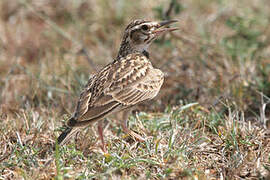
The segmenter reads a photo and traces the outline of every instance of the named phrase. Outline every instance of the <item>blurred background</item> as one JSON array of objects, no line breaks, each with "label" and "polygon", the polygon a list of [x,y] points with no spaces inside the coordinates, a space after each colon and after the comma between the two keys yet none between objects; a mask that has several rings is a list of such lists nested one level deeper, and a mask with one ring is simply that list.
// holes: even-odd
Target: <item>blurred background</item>
[{"label": "blurred background", "polygon": [[[270,2],[266,0],[241,0],[237,1],[229,0],[201,0],[144,1],[104,0],[100,1],[82,0],[49,0],[17,1],[1,0],[0,5],[0,77],[1,107],[2,113],[28,107],[52,107],[60,115],[72,111],[78,94],[90,75],[100,68],[113,60],[116,56],[125,26],[132,20],[137,19],[161,20],[166,19],[178,19],[180,30],[158,40],[150,48],[151,59],[154,66],[159,68],[166,73],[166,80],[154,106],[150,106],[151,110],[163,110],[168,105],[176,105],[195,101],[201,103],[207,108],[214,106],[221,109],[227,102],[245,112],[250,117],[255,117],[259,114],[262,103],[269,102],[270,92],[270,50],[269,46],[270,32],[269,27],[270,9]],[[269,108],[265,109],[269,116]],[[145,110],[149,109],[142,106]]]},{"label": "blurred background", "polygon": [[[190,164],[195,163],[194,167],[206,172],[212,168],[216,178],[231,173],[238,173],[239,162],[251,169],[267,167],[258,165],[259,160],[269,165],[269,141],[257,129],[246,134],[246,126],[237,132],[233,131],[235,119],[254,124],[263,129],[270,129],[270,23],[270,0],[265,0],[130,0],[0,0],[0,147],[1,161],[6,158],[11,158],[5,165],[0,166],[13,173],[17,173],[14,164],[27,169],[29,177],[39,177],[39,172],[43,172],[45,177],[49,174],[55,175],[55,166],[48,166],[53,169],[48,174],[42,167],[33,175],[31,170],[37,163],[42,164],[44,157],[48,158],[44,149],[52,147],[58,130],[73,112],[78,97],[89,76],[110,62],[116,57],[125,27],[134,19],[162,20],[167,19],[175,19],[180,20],[176,25],[180,30],[167,34],[155,41],[149,49],[152,64],[163,71],[166,75],[164,84],[157,98],[139,106],[137,110],[150,113],[138,118],[145,122],[143,132],[155,127],[149,134],[156,138],[163,137],[163,141],[153,141],[164,145],[164,152],[174,133],[174,127],[171,123],[162,129],[163,125],[171,117],[170,110],[176,107],[187,108],[186,104],[198,102],[199,107],[186,112],[173,115],[179,125],[178,143],[173,154],[168,153],[168,157],[185,157],[184,161],[165,160],[173,170],[159,170],[165,173],[180,171],[177,162],[190,163],[179,166],[190,169]],[[83,159],[91,160],[88,156],[97,143],[97,138],[90,133],[86,133],[89,140],[85,141],[86,135],[77,143],[84,155]],[[112,122],[108,131],[111,148],[121,147],[113,144],[119,133]],[[104,163],[104,157],[97,154],[94,159],[101,162],[93,164],[96,173],[107,172],[99,167]],[[210,150],[206,157],[204,148],[214,146],[218,152],[226,151],[223,156]],[[72,162],[73,157],[82,158],[74,154],[75,150],[71,152],[65,151],[62,156],[71,156],[65,160]],[[155,166],[148,165],[149,175],[156,176]],[[179,147],[189,143],[189,147],[179,154]],[[80,166],[75,166],[79,172],[85,166],[83,162]],[[163,158],[162,154],[156,152],[157,161]],[[19,137],[29,146],[23,146]],[[163,118],[154,119],[155,113]],[[114,160],[112,156],[110,160],[118,162],[118,155]],[[142,171],[139,167],[136,171],[139,175]],[[129,166],[124,173],[130,174]],[[203,135],[207,141],[200,140]],[[4,157],[9,152],[13,155]],[[221,163],[213,167],[213,163]],[[29,157],[25,152],[31,152]],[[120,149],[119,154],[125,151]],[[131,123],[136,118],[131,118]]]},{"label": "blurred background", "polygon": [[52,113],[56,117],[72,113],[78,96],[89,76],[108,63],[116,56],[125,26],[132,20],[141,18],[152,20],[175,19],[179,20],[177,26],[181,29],[155,41],[150,49],[151,60],[154,66],[165,72],[166,78],[160,94],[154,101],[142,105],[138,108],[145,111],[162,111],[169,106],[185,104],[189,102],[198,102],[207,109],[215,107],[218,112],[226,111],[228,106],[244,112],[247,120],[257,120],[262,112],[269,117],[269,113],[270,81],[270,32],[269,27],[270,9],[270,2],[266,0],[244,0],[240,1],[226,0],[204,0],[141,1],[107,0],[98,1],[84,0],[73,1],[69,0],[56,0],[15,1],[1,0],[0,5],[0,73],[1,113],[5,116],[27,109]]},{"label": "blurred background", "polygon": [[244,0],[240,1],[226,0],[210,0],[202,1],[198,0],[148,1],[128,1],[120,0],[116,1],[104,0],[100,1],[82,0],[75,1],[69,0],[53,0],[15,1],[1,0],[0,5],[0,74],[1,106],[2,110],[17,110],[26,106],[34,107],[51,106],[61,114],[63,110],[72,111],[78,94],[90,75],[100,68],[113,60],[116,56],[125,26],[132,20],[137,19],[161,20],[166,19],[178,19],[180,30],[158,40],[150,47],[151,62],[166,73],[166,81],[158,98],[158,105],[150,108],[161,110],[171,105],[197,101],[207,107],[218,106],[222,107],[227,99],[240,109],[246,112],[248,116],[255,116],[259,114],[262,103],[262,92],[264,96],[264,100],[269,102],[270,92],[270,50],[269,46],[270,32],[269,27],[270,9],[270,2],[266,0]]}]

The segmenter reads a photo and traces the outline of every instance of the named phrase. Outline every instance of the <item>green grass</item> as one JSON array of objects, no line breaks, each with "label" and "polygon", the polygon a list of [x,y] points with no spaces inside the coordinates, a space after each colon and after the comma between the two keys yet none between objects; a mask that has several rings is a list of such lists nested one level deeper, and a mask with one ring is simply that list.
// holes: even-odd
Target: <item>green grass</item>
[{"label": "green grass", "polygon": [[[269,21],[270,17],[268,2],[247,0],[236,1],[230,0],[226,1],[172,0],[171,12],[167,13],[170,5],[168,1],[129,1],[116,0],[66,2],[62,1],[15,1],[1,0],[0,5],[0,150],[0,179],[241,179],[269,179],[270,175],[269,107],[270,101]],[[79,94],[89,76],[112,60],[116,56],[123,30],[130,20],[139,18],[152,19],[179,19],[180,30],[157,40],[150,48],[151,63],[166,73],[166,80],[156,100],[139,105],[129,120],[129,127],[147,139],[144,143],[137,142],[122,131],[115,117],[110,117],[105,120],[105,137],[108,153],[104,154],[100,147],[95,125],[83,130],[67,145],[54,148],[54,144],[63,124],[72,114]],[[93,64],[80,51],[87,48]]]}]

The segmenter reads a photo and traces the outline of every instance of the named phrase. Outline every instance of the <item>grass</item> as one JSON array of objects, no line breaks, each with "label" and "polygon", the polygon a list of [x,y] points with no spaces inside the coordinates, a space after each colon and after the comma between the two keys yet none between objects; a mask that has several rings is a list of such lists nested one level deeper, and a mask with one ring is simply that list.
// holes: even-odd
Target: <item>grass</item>
[{"label": "grass", "polygon": [[[180,1],[139,1],[75,1],[15,1],[1,0],[0,5],[0,135],[0,179],[242,179],[270,179],[270,161],[269,111],[270,96],[269,25],[270,9],[267,1],[242,0],[238,1],[188,0]],[[53,149],[54,141],[60,133],[61,127],[73,112],[79,94],[90,74],[110,62],[117,52],[123,30],[130,20],[139,18],[154,19],[180,19],[178,24],[180,30],[157,40],[151,47],[150,54],[152,64],[167,74],[161,91],[155,100],[138,106],[129,120],[129,127],[147,139],[145,143],[140,143],[123,133],[114,116],[105,120],[105,138],[109,152],[105,155],[101,150],[95,126],[83,130],[67,145]],[[83,50],[87,50],[90,57],[86,57]]]}]

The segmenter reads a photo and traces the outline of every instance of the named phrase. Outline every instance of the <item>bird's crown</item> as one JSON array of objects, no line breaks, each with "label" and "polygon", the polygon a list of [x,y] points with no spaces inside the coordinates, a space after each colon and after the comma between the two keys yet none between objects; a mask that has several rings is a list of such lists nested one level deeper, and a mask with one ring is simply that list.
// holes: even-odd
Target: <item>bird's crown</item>
[{"label": "bird's crown", "polygon": [[155,39],[160,35],[164,33],[172,31],[177,30],[177,28],[160,28],[178,21],[174,20],[169,20],[160,22],[137,19],[133,21],[126,27],[121,45],[118,55],[117,59],[119,59],[131,53],[137,52],[142,53],[147,52],[147,50],[149,46],[153,41]]}]

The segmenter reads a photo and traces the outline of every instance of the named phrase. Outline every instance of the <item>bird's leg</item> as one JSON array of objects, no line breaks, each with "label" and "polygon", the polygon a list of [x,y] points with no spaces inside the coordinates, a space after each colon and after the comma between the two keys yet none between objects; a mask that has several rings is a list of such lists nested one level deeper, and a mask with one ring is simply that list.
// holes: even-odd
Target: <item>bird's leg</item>
[{"label": "bird's leg", "polygon": [[127,123],[128,117],[131,111],[132,110],[127,110],[123,112],[123,117],[121,123],[122,128],[124,132],[135,138],[137,140],[141,142],[145,142],[145,139],[138,134],[134,132],[127,127]]},{"label": "bird's leg", "polygon": [[106,153],[107,151],[106,145],[104,140],[103,131],[103,120],[99,120],[101,121],[98,121],[98,131],[99,137],[101,141],[102,145],[102,147],[101,147],[103,152]]}]

